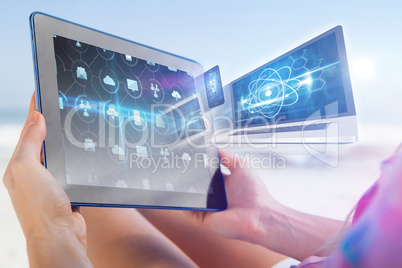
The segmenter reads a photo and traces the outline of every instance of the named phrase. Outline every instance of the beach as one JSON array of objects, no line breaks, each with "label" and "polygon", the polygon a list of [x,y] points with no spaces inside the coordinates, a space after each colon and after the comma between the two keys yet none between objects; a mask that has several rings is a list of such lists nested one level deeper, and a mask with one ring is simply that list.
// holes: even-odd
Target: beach
[{"label": "beach", "polygon": [[[7,191],[1,182],[0,191],[0,260],[0,267],[12,267],[19,268],[28,267],[28,260],[26,252],[26,246],[24,236],[14,211],[9,197]],[[2,158],[0,161],[0,171],[3,175],[5,170],[9,159]]]},{"label": "beach", "polygon": [[[246,146],[232,151],[243,156],[249,153],[249,157],[265,159],[272,162],[264,162],[270,167],[254,168],[257,174],[263,179],[272,195],[285,205],[305,212],[337,219],[343,220],[362,194],[379,176],[381,161],[390,156],[398,145],[400,129],[389,127],[370,126],[362,129],[359,142],[352,144],[340,145],[335,153],[329,156],[330,160],[337,158],[336,165],[332,166],[304,151],[301,147],[297,150],[292,150],[295,145],[279,146],[275,148],[260,150],[252,150]],[[0,193],[0,267],[28,267],[28,263],[24,237],[13,209],[6,189],[1,183]],[[0,131],[7,141],[2,143],[0,149],[0,173],[3,175],[19,134],[18,125],[5,131],[4,127]],[[285,164],[278,164],[278,160],[282,159]]]}]

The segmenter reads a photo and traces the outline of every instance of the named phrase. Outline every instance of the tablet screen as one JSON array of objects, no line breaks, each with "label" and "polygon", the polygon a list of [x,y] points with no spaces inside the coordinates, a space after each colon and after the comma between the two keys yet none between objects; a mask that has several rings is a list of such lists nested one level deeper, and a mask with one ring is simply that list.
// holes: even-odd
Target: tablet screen
[{"label": "tablet screen", "polygon": [[57,82],[63,146],[65,156],[66,178],[67,184],[119,188],[207,194],[210,190],[211,177],[204,137],[199,134],[205,130],[205,126],[193,75],[187,72],[135,57],[85,43],[80,40],[74,40],[58,35],[53,35],[53,39],[57,72]]}]

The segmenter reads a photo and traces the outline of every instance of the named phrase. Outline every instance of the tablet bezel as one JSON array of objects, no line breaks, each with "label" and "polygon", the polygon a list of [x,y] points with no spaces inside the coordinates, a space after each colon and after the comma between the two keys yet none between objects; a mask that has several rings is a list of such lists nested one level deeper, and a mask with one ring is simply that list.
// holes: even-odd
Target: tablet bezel
[{"label": "tablet bezel", "polygon": [[[227,204],[222,175],[219,168],[214,171],[210,183],[215,189],[207,194],[154,191],[150,190],[127,189],[67,184],[66,179],[65,157],[63,149],[61,122],[58,104],[58,96],[53,35],[61,36],[113,51],[130,55],[191,73],[201,81],[195,81],[199,86],[203,84],[203,70],[200,64],[194,61],[102,32],[39,12],[35,12],[30,15],[31,35],[36,84],[37,108],[46,118],[47,134],[43,148],[43,154],[44,164],[63,187],[70,199],[72,205],[93,206],[130,207],[218,211],[226,208]],[[216,147],[209,146],[206,151],[209,157],[219,157]],[[205,95],[202,90],[198,90],[201,95]],[[209,135],[207,130],[204,135]]]}]

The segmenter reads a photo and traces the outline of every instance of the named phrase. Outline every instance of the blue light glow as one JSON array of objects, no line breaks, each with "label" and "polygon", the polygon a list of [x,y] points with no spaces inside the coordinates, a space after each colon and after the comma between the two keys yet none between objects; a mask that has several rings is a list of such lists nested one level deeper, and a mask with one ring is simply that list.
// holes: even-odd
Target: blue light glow
[{"label": "blue light glow", "polygon": [[346,110],[346,102],[343,89],[343,84],[335,34],[332,33],[287,56],[282,57],[259,68],[233,83],[233,92],[235,116],[235,124],[239,126],[264,124],[268,122],[275,122],[280,118],[285,121],[306,118],[327,104],[338,101],[340,113]]}]

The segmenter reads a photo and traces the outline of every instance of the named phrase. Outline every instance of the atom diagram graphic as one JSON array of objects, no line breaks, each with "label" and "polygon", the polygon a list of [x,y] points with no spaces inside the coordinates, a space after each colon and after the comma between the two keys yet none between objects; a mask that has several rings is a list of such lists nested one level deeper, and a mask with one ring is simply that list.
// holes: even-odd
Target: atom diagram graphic
[{"label": "atom diagram graphic", "polygon": [[295,104],[299,98],[298,90],[302,84],[300,80],[294,78],[290,79],[291,75],[291,68],[288,66],[284,66],[277,70],[270,68],[265,69],[259,76],[258,78],[250,82],[248,87],[249,93],[245,100],[242,101],[246,106],[248,111],[252,114],[261,115],[267,118],[272,118],[279,114],[283,106],[289,106]]}]

